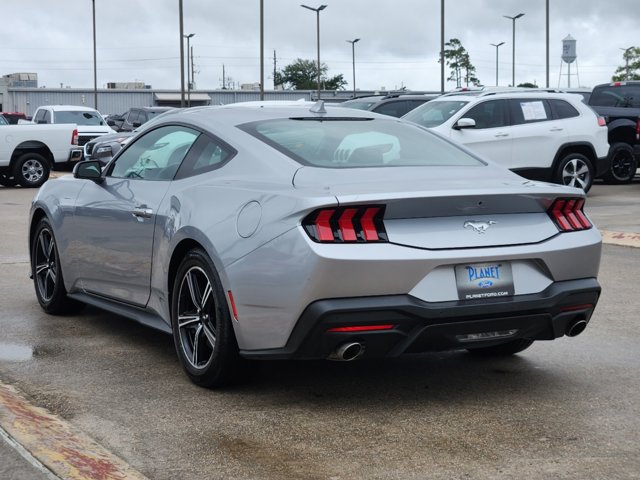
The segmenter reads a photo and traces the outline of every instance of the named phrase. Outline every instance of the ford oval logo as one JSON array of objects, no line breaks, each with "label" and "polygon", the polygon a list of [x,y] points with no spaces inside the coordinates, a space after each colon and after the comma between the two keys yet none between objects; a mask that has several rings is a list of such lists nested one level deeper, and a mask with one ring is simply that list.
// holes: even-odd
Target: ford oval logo
[{"label": "ford oval logo", "polygon": [[489,280],[483,280],[478,283],[478,287],[483,288],[489,288],[493,286],[493,281]]}]

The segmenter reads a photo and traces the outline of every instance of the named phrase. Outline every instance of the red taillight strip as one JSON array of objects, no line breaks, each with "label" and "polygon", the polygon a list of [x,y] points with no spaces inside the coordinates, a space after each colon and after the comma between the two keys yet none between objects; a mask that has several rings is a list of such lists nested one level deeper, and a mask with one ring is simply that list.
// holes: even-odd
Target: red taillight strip
[{"label": "red taillight strip", "polygon": [[343,208],[326,208],[317,210],[308,215],[302,222],[303,228],[312,240],[323,243],[352,243],[387,242],[388,240],[383,221],[385,205],[370,205],[368,206],[354,206]]},{"label": "red taillight strip", "polygon": [[327,330],[327,332],[360,332],[375,331],[390,330],[396,327],[392,324],[384,324],[382,325],[362,325],[352,326],[334,327]]},{"label": "red taillight strip", "polygon": [[232,292],[230,290],[226,293],[228,293],[229,302],[231,306],[233,316],[236,321],[238,320],[238,316],[236,307]]},{"label": "red taillight strip", "polygon": [[564,306],[560,307],[560,311],[565,312],[570,311],[574,311],[594,308],[594,304],[579,304],[581,305],[576,305]]},{"label": "red taillight strip", "polygon": [[557,198],[548,211],[549,215],[561,231],[565,232],[585,230],[591,228],[592,224],[584,214],[583,209],[585,201],[583,198]]},{"label": "red taillight strip", "polygon": [[357,241],[357,237],[356,233],[352,219],[357,213],[357,208],[349,208],[344,211],[340,216],[338,223],[342,237],[342,241]]},{"label": "red taillight strip", "polygon": [[375,207],[371,208],[367,208],[364,214],[360,220],[364,236],[366,241],[378,241],[379,239],[378,235],[374,221],[374,217],[377,215],[381,208]]},{"label": "red taillight strip", "polygon": [[636,121],[636,140],[640,140],[640,119],[639,117]]},{"label": "red taillight strip", "polygon": [[330,224],[331,219],[336,210],[332,209],[327,209],[319,212],[315,222],[316,229],[319,241],[333,241],[334,237],[332,228]]}]

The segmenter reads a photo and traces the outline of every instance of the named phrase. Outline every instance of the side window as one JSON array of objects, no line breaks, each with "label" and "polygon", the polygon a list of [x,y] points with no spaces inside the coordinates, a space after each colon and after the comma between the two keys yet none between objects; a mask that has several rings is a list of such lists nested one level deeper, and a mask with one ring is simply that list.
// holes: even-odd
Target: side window
[{"label": "side window", "polygon": [[495,128],[507,126],[509,124],[508,117],[507,106],[505,100],[492,100],[488,101],[484,101],[473,107],[461,117],[475,119],[477,129]]},{"label": "side window", "polygon": [[107,175],[111,177],[144,180],[172,180],[185,156],[200,134],[198,131],[182,126],[165,126],[153,130],[138,139],[127,148],[117,159]]},{"label": "side window", "polygon": [[44,123],[49,124],[51,124],[52,123],[51,114],[52,113],[47,110],[43,112],[45,113],[44,114],[43,119]]},{"label": "side window", "polygon": [[34,123],[38,123],[42,120],[44,120],[44,116],[45,110],[38,110],[36,113],[36,114],[33,119]]},{"label": "side window", "polygon": [[513,125],[526,124],[552,120],[552,116],[549,104],[546,100],[531,98],[519,99],[510,100]]},{"label": "side window", "polygon": [[216,169],[220,167],[230,160],[236,153],[234,149],[223,142],[205,135],[201,135],[189,153],[188,157],[183,163],[175,176],[176,180],[202,174]]},{"label": "side window", "polygon": [[384,103],[376,108],[372,110],[377,113],[384,114],[395,117],[400,117],[407,113],[411,108],[409,102],[402,100],[398,100]]},{"label": "side window", "polygon": [[563,100],[555,99],[549,100],[555,115],[553,117],[560,119],[571,118],[579,116],[579,112],[569,103]]},{"label": "side window", "polygon": [[134,122],[138,122],[139,120],[139,111],[137,110],[131,110],[128,115],[127,122],[128,123],[132,125],[133,125]]}]

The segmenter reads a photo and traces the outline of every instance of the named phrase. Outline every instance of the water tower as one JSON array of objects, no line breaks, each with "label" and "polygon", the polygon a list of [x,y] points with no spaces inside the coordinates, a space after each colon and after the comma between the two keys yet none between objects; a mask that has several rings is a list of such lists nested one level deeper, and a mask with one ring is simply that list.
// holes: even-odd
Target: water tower
[{"label": "water tower", "polygon": [[[567,65],[567,79],[568,77],[567,87],[570,88],[571,86],[571,65],[575,60],[576,64],[576,75],[579,83],[578,65],[577,60],[576,45],[576,41],[570,34],[562,40],[563,45],[562,50],[561,62],[560,71],[560,76],[562,75],[563,65],[565,62]],[[558,85],[560,88],[560,77],[559,79]]]}]

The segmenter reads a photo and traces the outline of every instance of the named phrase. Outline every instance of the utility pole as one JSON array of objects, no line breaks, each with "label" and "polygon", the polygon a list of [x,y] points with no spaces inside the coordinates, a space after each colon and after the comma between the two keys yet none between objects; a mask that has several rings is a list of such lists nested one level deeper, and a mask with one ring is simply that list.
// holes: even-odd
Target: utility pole
[{"label": "utility pole", "polygon": [[183,13],[183,0],[179,0],[179,24],[180,46],[180,71],[181,93],[181,107],[184,108],[185,106],[185,95],[184,72],[184,54]]},{"label": "utility pole", "polygon": [[96,45],[96,28],[95,5],[95,0],[92,0],[93,25],[93,44],[94,76],[94,108],[98,111],[98,103],[97,82],[97,68]]},{"label": "utility pole", "polygon": [[550,71],[549,64],[549,0],[545,0],[546,14],[546,88],[549,88],[549,75]]},{"label": "utility pole", "polygon": [[222,74],[223,74],[222,78],[223,86],[222,84],[222,89],[225,90],[226,88],[225,68],[225,67],[224,63],[222,66]]},{"label": "utility pole", "polygon": [[277,64],[276,51],[274,48],[273,57],[273,74],[274,90],[276,90],[276,84]]},{"label": "utility pole", "polygon": [[263,101],[265,96],[264,89],[264,0],[260,0],[260,100]]},{"label": "utility pole", "polygon": [[[190,54],[191,58],[191,79],[190,90],[195,88],[195,82],[194,78],[195,72],[193,57],[193,46],[191,46],[191,50]],[[191,106],[191,101],[189,98],[189,106]]]}]

